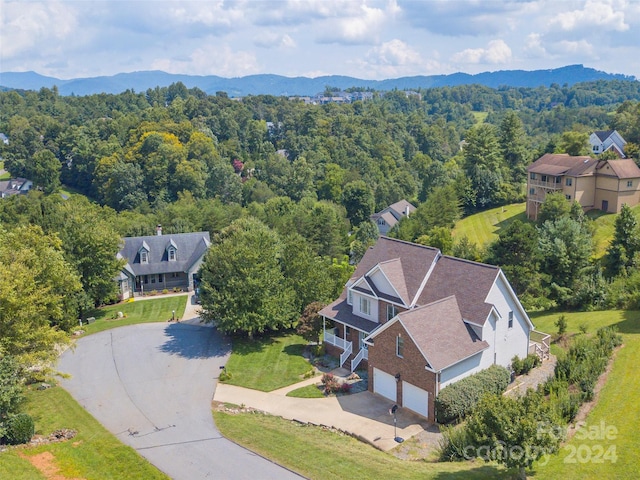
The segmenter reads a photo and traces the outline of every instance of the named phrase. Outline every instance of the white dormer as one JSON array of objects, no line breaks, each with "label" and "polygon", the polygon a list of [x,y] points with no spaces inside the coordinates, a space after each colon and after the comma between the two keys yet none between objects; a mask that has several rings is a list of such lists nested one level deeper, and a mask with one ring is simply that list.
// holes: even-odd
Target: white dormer
[{"label": "white dormer", "polygon": [[140,261],[141,264],[148,264],[149,262],[149,255],[150,249],[146,241],[143,241],[141,246],[138,252],[139,253]]},{"label": "white dormer", "polygon": [[177,246],[173,240],[170,240],[166,247],[168,261],[173,262],[177,261]]}]

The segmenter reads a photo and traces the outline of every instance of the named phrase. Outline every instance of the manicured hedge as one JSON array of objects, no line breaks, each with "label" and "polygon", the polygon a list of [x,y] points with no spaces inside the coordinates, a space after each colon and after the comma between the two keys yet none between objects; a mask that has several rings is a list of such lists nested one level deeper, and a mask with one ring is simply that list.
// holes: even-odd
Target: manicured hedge
[{"label": "manicured hedge", "polygon": [[449,423],[463,418],[468,415],[485,393],[500,394],[506,389],[510,382],[510,371],[504,367],[497,365],[493,365],[487,369],[465,378],[442,389],[436,398],[435,404],[436,412],[436,418],[439,423]]}]

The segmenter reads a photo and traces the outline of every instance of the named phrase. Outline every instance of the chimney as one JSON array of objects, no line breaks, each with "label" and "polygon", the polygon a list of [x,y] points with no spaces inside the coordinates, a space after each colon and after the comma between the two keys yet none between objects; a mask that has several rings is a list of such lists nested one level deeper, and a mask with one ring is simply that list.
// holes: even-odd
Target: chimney
[{"label": "chimney", "polygon": [[405,208],[405,215],[408,217],[410,213],[410,207],[408,204]]},{"label": "chimney", "polygon": [[157,234],[159,236],[163,235],[162,234],[162,228],[161,224],[158,224],[156,228]]}]

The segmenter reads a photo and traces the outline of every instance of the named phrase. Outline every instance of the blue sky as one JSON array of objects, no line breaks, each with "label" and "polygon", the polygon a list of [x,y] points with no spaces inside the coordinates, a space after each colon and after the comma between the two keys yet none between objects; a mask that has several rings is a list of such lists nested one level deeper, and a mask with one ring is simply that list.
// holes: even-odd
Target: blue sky
[{"label": "blue sky", "polygon": [[60,78],[88,77],[146,70],[161,70],[172,73],[232,77],[263,73],[297,76],[344,75],[368,79],[379,79],[418,75],[446,74],[460,71],[470,73],[517,69],[529,70],[554,68],[571,64],[580,64],[612,73],[622,73],[640,78],[640,0],[315,0],[262,0],[174,1],[74,0],[18,1],[0,0],[0,71],[32,71]]}]

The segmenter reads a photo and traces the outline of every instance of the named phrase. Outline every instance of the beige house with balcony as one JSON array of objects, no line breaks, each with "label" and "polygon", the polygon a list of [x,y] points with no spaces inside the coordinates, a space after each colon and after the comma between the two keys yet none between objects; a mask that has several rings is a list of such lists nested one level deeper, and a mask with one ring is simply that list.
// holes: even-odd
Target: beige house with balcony
[{"label": "beige house with balcony", "polygon": [[529,219],[536,220],[540,207],[549,193],[561,192],[569,202],[577,201],[585,210],[598,209],[610,213],[619,213],[623,204],[634,206],[640,203],[640,169],[632,159],[599,160],[588,156],[570,156],[566,154],[545,154],[528,167],[527,194],[526,212]]}]

